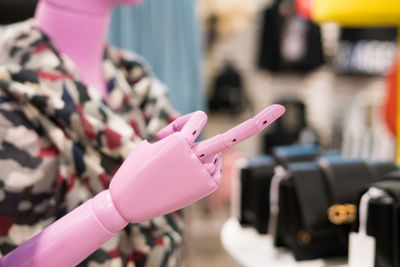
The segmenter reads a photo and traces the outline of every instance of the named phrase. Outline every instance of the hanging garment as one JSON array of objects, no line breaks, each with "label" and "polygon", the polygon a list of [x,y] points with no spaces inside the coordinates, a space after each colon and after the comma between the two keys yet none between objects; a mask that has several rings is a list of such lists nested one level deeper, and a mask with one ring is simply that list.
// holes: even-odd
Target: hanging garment
[{"label": "hanging garment", "polygon": [[390,68],[397,52],[397,43],[396,45],[397,32],[397,28],[384,28],[342,28],[338,47],[333,58],[333,68],[337,73],[344,74],[356,74],[379,75],[386,74]]},{"label": "hanging garment", "polygon": [[383,113],[383,103],[384,95],[380,86],[369,83],[370,87],[363,88],[363,90],[357,93],[348,109],[344,118],[343,127],[343,141],[341,150],[343,155],[353,157],[359,157],[370,160],[394,160],[396,152],[395,139],[393,135],[385,124]]},{"label": "hanging garment", "polygon": [[[166,97],[167,90],[158,80],[151,76],[150,70],[143,60],[134,54],[129,54],[106,46],[103,64],[109,97],[108,105],[104,102],[98,90],[84,85],[73,62],[65,55],[59,52],[52,42],[35,25],[31,20],[10,27],[2,36],[0,43],[0,165],[1,172],[0,181],[0,252],[4,255],[36,234],[62,216],[107,187],[111,178],[128,153],[144,138],[151,140],[158,130],[176,117]],[[132,224],[115,236],[83,262],[80,266],[156,266],[178,266],[181,245],[182,220],[178,212],[138,224]]]},{"label": "hanging garment", "polygon": [[283,71],[287,70],[304,71],[309,71],[314,69],[324,63],[320,27],[310,21],[299,17],[293,12],[294,8],[294,2],[278,0],[270,8],[265,10],[263,25],[261,29],[260,44],[260,49],[258,61],[259,68],[271,71]]},{"label": "hanging garment", "polygon": [[170,88],[170,98],[175,109],[184,114],[190,113],[195,110],[204,109],[205,105],[205,97],[202,80],[202,38],[195,11],[196,1],[178,0],[146,0],[141,5],[133,7],[122,6],[115,8],[111,22],[109,39],[111,44],[124,49],[132,50],[146,59],[152,67],[156,76]]},{"label": "hanging garment", "polygon": [[15,0],[11,1],[0,1],[0,25],[3,25],[17,22],[25,20],[29,18],[33,17],[36,7],[38,0]]}]

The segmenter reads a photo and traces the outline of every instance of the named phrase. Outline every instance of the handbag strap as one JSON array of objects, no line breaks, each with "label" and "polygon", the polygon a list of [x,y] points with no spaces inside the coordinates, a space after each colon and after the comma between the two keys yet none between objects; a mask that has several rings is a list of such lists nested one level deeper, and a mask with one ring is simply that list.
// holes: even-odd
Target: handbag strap
[{"label": "handbag strap", "polygon": [[270,212],[268,233],[272,234],[274,241],[277,237],[278,233],[278,225],[279,203],[279,189],[281,182],[289,178],[290,174],[283,167],[278,165],[275,169],[275,173],[271,180],[269,200],[270,202]]},{"label": "handbag strap", "polygon": [[370,187],[367,192],[364,193],[361,197],[359,207],[359,233],[365,235],[367,234],[367,226],[368,216],[369,202],[370,200],[379,198],[384,197],[390,197],[385,191],[375,187]]}]

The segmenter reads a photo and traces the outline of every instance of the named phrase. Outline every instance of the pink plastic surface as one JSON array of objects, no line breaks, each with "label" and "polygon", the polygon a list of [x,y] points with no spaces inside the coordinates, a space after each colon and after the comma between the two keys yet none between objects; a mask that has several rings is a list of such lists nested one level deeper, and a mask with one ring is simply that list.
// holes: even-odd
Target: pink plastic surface
[{"label": "pink plastic surface", "polygon": [[143,1],[141,0],[41,0],[38,5],[35,16],[36,23],[39,28],[49,36],[56,46],[58,50],[65,54],[72,59],[78,69],[82,79],[86,84],[94,87],[100,91],[104,99],[107,99],[106,83],[103,71],[103,54],[109,27],[111,14],[114,7],[118,4],[125,4],[134,5]]},{"label": "pink plastic surface", "polygon": [[34,237],[1,259],[0,266],[15,267],[29,266],[40,267],[49,267],[53,266],[62,267],[68,267],[76,265],[87,257],[110,238],[118,231],[126,226],[127,222],[121,217],[115,209],[110,197],[108,190],[99,194],[93,199],[86,202],[51,225]]},{"label": "pink plastic surface", "polygon": [[144,141],[132,151],[127,160],[131,164],[124,164],[118,171],[112,180],[110,186],[110,193],[114,201],[116,208],[125,219],[130,222],[137,222],[141,221],[174,211],[180,208],[188,205],[204,197],[212,192],[218,187],[220,180],[213,177],[209,174],[200,161],[192,151],[191,148],[183,137],[182,133],[178,132],[170,135],[154,144],[150,144],[146,141]]},{"label": "pink plastic surface", "polygon": [[[45,266],[74,266],[87,257],[110,238],[118,231],[124,228],[128,222],[139,222],[174,211],[190,204],[204,197],[214,191],[220,183],[219,175],[211,176],[207,169],[192,151],[182,132],[176,132],[153,144],[143,141],[135,148],[124,162],[112,180],[109,190],[105,190],[94,198],[86,202],[51,225],[34,237],[1,259],[0,266]],[[195,121],[202,116],[194,116]]]},{"label": "pink plastic surface", "polygon": [[193,145],[194,142],[199,135],[206,124],[208,119],[207,115],[202,111],[195,111],[195,112],[181,116],[174,121],[169,124],[159,131],[156,136],[157,140],[163,139],[167,136],[176,132],[182,132],[184,138],[189,145]]},{"label": "pink plastic surface", "polygon": [[277,119],[284,114],[285,108],[281,105],[275,104],[266,108],[254,117],[244,122],[222,134],[220,134],[211,138],[195,144],[192,148],[195,154],[200,158],[219,153],[253,136],[267,127]]},{"label": "pink plastic surface", "polygon": [[107,14],[107,16],[111,10],[117,5],[134,5],[138,4],[142,2],[142,0],[81,0],[77,1],[65,0],[40,0],[44,1],[58,5],[65,9],[69,9],[73,12],[79,14],[79,13],[94,14],[98,15]]}]

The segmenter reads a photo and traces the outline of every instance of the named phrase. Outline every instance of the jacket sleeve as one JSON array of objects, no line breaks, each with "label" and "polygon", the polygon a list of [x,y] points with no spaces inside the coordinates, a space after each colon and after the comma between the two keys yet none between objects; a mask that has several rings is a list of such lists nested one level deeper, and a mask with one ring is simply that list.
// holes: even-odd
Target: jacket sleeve
[{"label": "jacket sleeve", "polygon": [[[44,131],[31,123],[20,109],[20,106],[6,96],[0,90],[0,228],[0,258],[30,239],[68,212],[68,199],[81,198],[82,202],[86,197],[81,196],[89,193],[85,186],[75,186],[80,181],[71,179],[61,180],[59,175],[60,157],[59,152],[49,139],[44,135]],[[112,238],[105,244],[82,262],[79,266],[89,266],[94,262],[102,262],[107,266],[111,265],[122,266],[122,259],[119,252],[120,241],[122,232]]]},{"label": "jacket sleeve", "polygon": [[0,215],[0,235],[5,242],[1,242],[0,250],[3,255],[11,250],[42,230],[53,221],[57,215],[55,211],[58,202],[54,186],[57,178],[58,166],[58,151],[43,135],[40,129],[35,128],[27,119],[15,103],[11,101],[1,92],[0,97]]}]

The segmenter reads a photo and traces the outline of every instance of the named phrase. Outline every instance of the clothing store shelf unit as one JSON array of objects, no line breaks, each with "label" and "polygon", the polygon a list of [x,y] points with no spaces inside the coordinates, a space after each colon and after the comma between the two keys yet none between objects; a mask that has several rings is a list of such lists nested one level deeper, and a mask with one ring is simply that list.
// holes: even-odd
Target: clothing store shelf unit
[{"label": "clothing store shelf unit", "polygon": [[[396,0],[383,0],[379,1],[373,0],[314,0],[311,10],[311,15],[312,19],[319,23],[326,22],[334,22],[344,26],[353,26],[357,27],[370,26],[397,26],[399,30],[398,38],[400,35],[400,1]],[[397,154],[397,163],[400,163],[400,105],[397,104],[396,118]],[[397,84],[397,103],[400,103],[400,83]],[[398,81],[400,77],[400,68],[398,68]],[[398,56],[400,59],[400,44],[397,51],[399,51]]]}]

